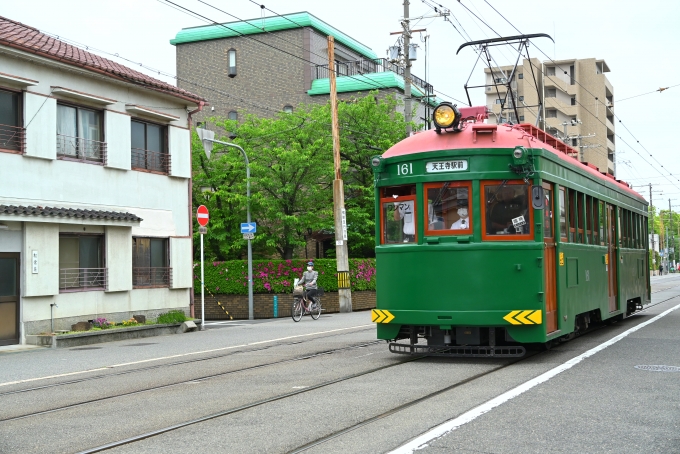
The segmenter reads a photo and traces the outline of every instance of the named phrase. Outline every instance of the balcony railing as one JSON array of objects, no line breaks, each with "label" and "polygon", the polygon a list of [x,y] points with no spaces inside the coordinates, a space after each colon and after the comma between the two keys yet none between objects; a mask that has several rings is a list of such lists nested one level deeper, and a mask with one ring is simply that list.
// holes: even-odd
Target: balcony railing
[{"label": "balcony railing", "polygon": [[63,290],[76,289],[105,289],[107,284],[107,268],[61,268],[59,271],[59,288]]},{"label": "balcony railing", "polygon": [[25,153],[25,141],[26,135],[25,128],[14,126],[0,124],[0,149],[7,150],[16,151],[21,153]]},{"label": "balcony railing", "polygon": [[172,285],[172,268],[166,267],[133,267],[133,286],[137,288],[168,287]]},{"label": "balcony railing", "polygon": [[163,152],[151,151],[142,149],[132,148],[131,151],[131,156],[132,160],[131,165],[133,169],[142,170],[146,170],[168,174],[170,171],[170,154]]},{"label": "balcony railing", "polygon": [[57,154],[58,158],[85,162],[90,162],[106,164],[106,143],[77,137],[73,137],[57,134]]},{"label": "balcony railing", "polygon": [[[383,58],[374,60],[360,60],[345,62],[335,61],[336,76],[355,76],[370,73],[375,73],[391,71],[403,77],[404,73],[404,68]],[[420,78],[411,74],[412,83],[421,88],[428,94],[433,93],[433,86]],[[329,78],[329,73],[328,64],[316,66],[316,70],[315,79]]]}]

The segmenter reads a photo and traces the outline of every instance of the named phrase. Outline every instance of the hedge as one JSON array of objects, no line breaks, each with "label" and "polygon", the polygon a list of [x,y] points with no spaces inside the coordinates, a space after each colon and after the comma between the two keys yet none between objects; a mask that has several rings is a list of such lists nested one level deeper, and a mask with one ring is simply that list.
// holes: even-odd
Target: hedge
[{"label": "hedge", "polygon": [[[292,293],[294,279],[301,277],[302,273],[306,268],[306,263],[310,260],[302,259],[293,259],[289,260],[253,260],[253,293]],[[206,290],[214,294],[248,294],[248,278],[247,260],[205,263],[204,268]],[[375,259],[349,259],[351,289],[355,291],[370,290],[375,290],[376,278]],[[318,284],[326,291],[334,292],[338,290],[336,259],[314,259],[315,270],[319,272]],[[201,289],[200,274],[200,261],[194,264],[194,290],[199,294]]]}]

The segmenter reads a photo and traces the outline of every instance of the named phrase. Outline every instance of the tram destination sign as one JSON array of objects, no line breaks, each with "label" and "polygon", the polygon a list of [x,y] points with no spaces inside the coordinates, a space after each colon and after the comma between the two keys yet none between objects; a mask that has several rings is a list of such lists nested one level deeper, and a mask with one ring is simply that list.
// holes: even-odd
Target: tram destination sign
[{"label": "tram destination sign", "polygon": [[428,162],[426,165],[426,173],[452,172],[459,171],[464,171],[468,169],[468,164],[467,160],[450,160],[446,161],[442,161]]}]

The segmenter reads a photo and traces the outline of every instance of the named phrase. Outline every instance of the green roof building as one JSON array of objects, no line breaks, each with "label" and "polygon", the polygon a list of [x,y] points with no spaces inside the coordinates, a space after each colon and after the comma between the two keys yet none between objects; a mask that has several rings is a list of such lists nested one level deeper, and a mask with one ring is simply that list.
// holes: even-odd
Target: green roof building
[{"label": "green roof building", "polygon": [[[404,82],[402,68],[378,56],[371,48],[359,42],[306,11],[292,14],[183,29],[170,42],[177,47],[177,64],[178,86],[205,97],[211,106],[202,114],[223,116],[237,119],[245,113],[253,113],[260,116],[272,116],[277,112],[295,109],[301,103],[327,103],[330,86],[328,75],[327,36],[334,36],[338,95],[340,99],[377,89],[384,94],[392,93],[403,98]],[[419,78],[412,76],[412,96],[421,101],[413,104],[419,107],[414,120],[423,121],[426,116],[426,99],[433,105],[432,86]]]}]

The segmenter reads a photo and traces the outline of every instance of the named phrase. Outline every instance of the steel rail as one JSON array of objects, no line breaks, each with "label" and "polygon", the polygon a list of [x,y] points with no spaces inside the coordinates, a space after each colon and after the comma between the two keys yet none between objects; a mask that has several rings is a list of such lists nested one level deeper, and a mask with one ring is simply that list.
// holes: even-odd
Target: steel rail
[{"label": "steel rail", "polygon": [[[106,374],[101,374],[89,377],[71,380],[34,387],[3,392],[0,393],[0,397],[7,395],[16,394],[67,385],[80,383],[92,380],[100,379],[141,372],[172,366],[181,365],[210,360],[223,358],[242,353],[247,353],[261,351],[276,347],[293,345],[333,337],[340,336],[347,333],[336,333],[334,334],[315,338],[275,344],[253,349],[243,349],[230,351],[226,353],[198,358],[178,361],[139,368]],[[333,350],[328,350],[312,355],[328,354],[345,349],[360,348],[365,345],[384,342],[381,340],[359,344],[355,346],[345,347]],[[279,361],[283,362],[293,361],[299,359],[307,359],[308,355],[302,357]],[[366,331],[374,328],[366,328],[354,332]],[[274,365],[280,363],[278,362],[268,363]],[[0,419],[0,422],[4,420]]]},{"label": "steel rail", "polygon": [[267,367],[329,355],[341,351],[355,349],[384,342],[380,340],[337,349],[323,351],[294,358],[268,363],[261,364],[244,368],[188,379],[173,383],[151,387],[119,394],[93,399],[40,411],[12,417],[0,419],[0,422],[7,422],[66,410],[94,403],[98,403],[109,400],[172,387],[229,375],[237,373],[255,370]]}]

